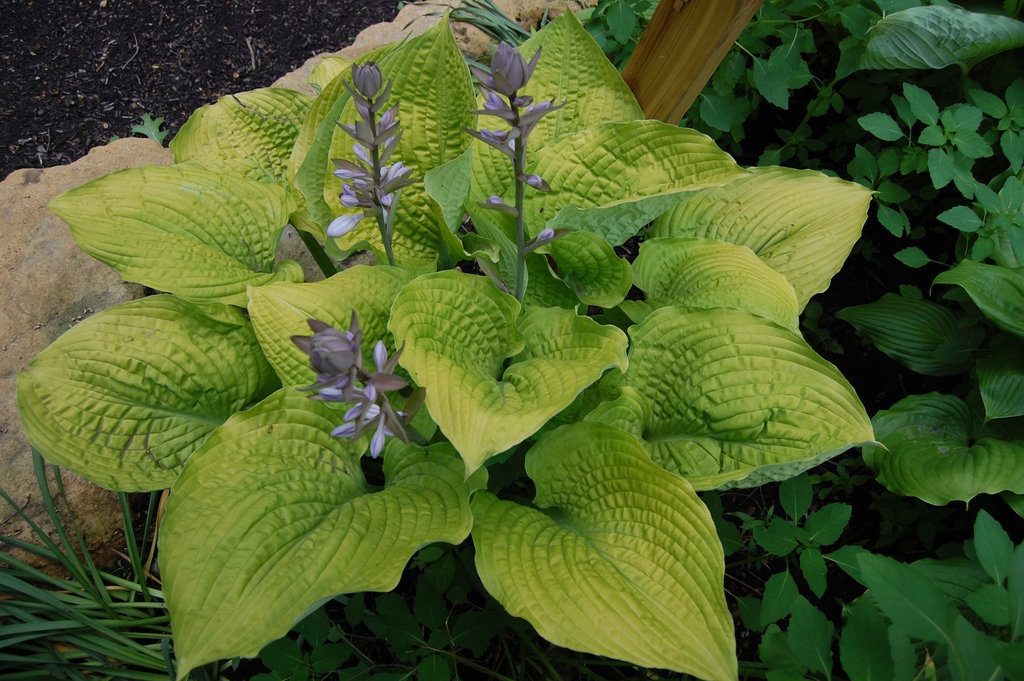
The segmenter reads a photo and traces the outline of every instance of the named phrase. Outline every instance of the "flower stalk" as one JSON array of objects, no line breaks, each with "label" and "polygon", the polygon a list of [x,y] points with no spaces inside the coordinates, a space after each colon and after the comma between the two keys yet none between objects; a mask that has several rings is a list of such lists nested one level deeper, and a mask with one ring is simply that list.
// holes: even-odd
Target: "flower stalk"
[{"label": "flower stalk", "polygon": [[[471,71],[486,94],[484,108],[470,113],[498,118],[509,125],[509,129],[495,129],[467,130],[468,133],[505,154],[512,164],[515,181],[514,205],[507,205],[502,198],[495,195],[480,203],[482,207],[512,215],[515,219],[517,255],[515,266],[515,283],[514,294],[519,302],[524,299],[526,284],[526,254],[541,244],[537,239],[527,244],[524,220],[524,200],[527,185],[537,191],[547,192],[551,189],[540,176],[526,174],[528,137],[542,117],[565,105],[555,105],[554,100],[535,103],[532,97],[519,94],[529,81],[540,58],[541,50],[537,50],[529,63],[513,46],[501,42],[492,59],[490,72],[471,66]],[[563,235],[553,233],[544,243]]]},{"label": "flower stalk", "polygon": [[329,237],[339,237],[349,233],[365,218],[372,218],[376,220],[388,261],[393,267],[396,263],[393,250],[394,216],[402,188],[419,180],[411,177],[412,170],[399,161],[391,165],[386,165],[401,139],[401,131],[397,117],[398,107],[397,103],[378,115],[387,103],[391,88],[391,80],[384,83],[381,71],[377,64],[370,62],[363,65],[353,65],[351,83],[344,83],[353,99],[359,119],[353,124],[337,124],[356,141],[352,148],[356,161],[333,159],[337,169],[332,173],[343,181],[339,198],[342,205],[348,208],[362,207],[362,213],[342,215],[334,219],[326,230]]}]

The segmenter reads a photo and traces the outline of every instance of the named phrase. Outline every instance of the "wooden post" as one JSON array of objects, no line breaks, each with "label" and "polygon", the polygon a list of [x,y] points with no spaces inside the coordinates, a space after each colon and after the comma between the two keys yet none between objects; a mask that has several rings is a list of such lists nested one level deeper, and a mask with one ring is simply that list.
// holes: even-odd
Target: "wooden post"
[{"label": "wooden post", "polygon": [[682,118],[764,0],[662,0],[624,69],[623,76],[634,93],[647,117],[677,124]]}]

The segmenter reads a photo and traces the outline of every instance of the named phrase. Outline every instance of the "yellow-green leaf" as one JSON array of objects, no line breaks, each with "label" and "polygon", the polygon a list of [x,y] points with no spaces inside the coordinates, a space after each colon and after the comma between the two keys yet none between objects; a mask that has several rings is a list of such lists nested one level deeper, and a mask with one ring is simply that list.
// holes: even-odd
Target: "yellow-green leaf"
[{"label": "yellow-green leaf", "polygon": [[649,667],[666,668],[715,681],[736,680],[737,668],[732,620],[723,596],[724,556],[710,514],[686,481],[651,464],[637,438],[609,426],[584,422],[564,427],[544,435],[527,455],[526,470],[537,486],[536,503],[544,512],[480,492],[472,502],[477,570],[485,587],[512,615],[526,618],[548,640],[560,646],[624,660]]}]

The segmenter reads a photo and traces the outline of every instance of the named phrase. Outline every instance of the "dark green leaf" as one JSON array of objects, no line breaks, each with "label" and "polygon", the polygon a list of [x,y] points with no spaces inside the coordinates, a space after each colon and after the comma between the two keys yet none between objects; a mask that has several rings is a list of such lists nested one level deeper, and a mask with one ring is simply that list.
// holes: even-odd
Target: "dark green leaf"
[{"label": "dark green leaf", "polygon": [[849,505],[840,503],[833,503],[825,506],[808,516],[805,526],[811,540],[823,546],[827,546],[838,540],[849,521],[852,509]]},{"label": "dark green leaf", "polygon": [[[762,637],[758,650],[759,656],[769,669],[776,673],[778,681],[788,681],[792,679],[803,679],[802,673],[808,668],[796,657],[789,644],[789,634],[780,630],[778,625],[771,624]],[[778,674],[788,674],[788,676],[778,676]]]},{"label": "dark green leaf", "polygon": [[796,657],[811,670],[822,672],[827,678],[831,678],[832,664],[831,644],[834,631],[834,626],[823,613],[813,606],[804,598],[798,596],[793,606],[788,630],[789,636],[789,644]]},{"label": "dark green leaf", "polygon": [[1004,626],[1010,623],[1009,598],[1007,590],[999,584],[985,584],[976,591],[967,595],[966,600],[967,605],[986,622],[994,626]]},{"label": "dark green leaf", "polygon": [[936,587],[914,568],[884,556],[863,553],[857,560],[862,572],[862,578],[871,590],[883,612],[892,620],[894,624],[911,637],[927,641],[948,642],[952,634],[956,610],[953,604]]},{"label": "dark green leaf", "polygon": [[928,125],[934,124],[938,121],[939,115],[938,107],[931,95],[925,90],[909,82],[903,82],[903,93],[907,100],[911,110],[918,120]]},{"label": "dark green leaf", "polygon": [[624,0],[619,0],[610,6],[605,16],[610,31],[617,42],[621,44],[626,44],[631,37],[633,32],[637,25],[636,17],[632,9]]},{"label": "dark green leaf", "polygon": [[897,237],[901,237],[909,233],[910,229],[909,220],[905,213],[901,209],[896,210],[880,203],[877,207],[877,217],[880,223],[892,234]]},{"label": "dark green leaf", "polygon": [[983,510],[979,510],[974,527],[974,546],[979,562],[996,584],[1002,584],[1007,577],[1013,560],[1014,546],[1008,534],[999,523]]},{"label": "dark green leaf", "polygon": [[894,678],[893,671],[893,663],[889,641],[886,634],[887,622],[872,600],[866,597],[861,597],[849,608],[845,625],[840,638],[840,661],[850,681],[883,681]]},{"label": "dark green leaf", "polygon": [[413,612],[420,623],[431,629],[439,628],[443,624],[448,613],[447,603],[432,581],[424,577],[417,582],[413,603]]},{"label": "dark green leaf", "polygon": [[917,247],[908,247],[894,253],[894,257],[901,262],[911,268],[919,268],[928,264],[931,260],[924,251]]},{"label": "dark green leaf", "polygon": [[482,657],[485,653],[493,638],[510,619],[502,610],[468,611],[457,616],[452,627],[452,639],[455,646],[469,649],[476,658]]},{"label": "dark green leaf", "polygon": [[452,670],[450,664],[446,658],[440,655],[432,654],[420,661],[416,668],[416,679],[419,681],[449,681],[451,678]]},{"label": "dark green leaf", "polygon": [[820,598],[825,592],[827,585],[826,578],[827,568],[821,553],[817,548],[807,548],[800,552],[799,561],[800,567],[806,581],[814,594]]},{"label": "dark green leaf", "polygon": [[799,594],[795,582],[787,570],[773,575],[766,582],[761,606],[760,619],[762,628],[781,619],[790,613],[794,600]]},{"label": "dark green leaf", "polygon": [[752,532],[754,538],[757,543],[772,554],[780,556],[786,556],[795,549],[799,543],[797,536],[801,534],[797,527],[782,518],[777,517],[772,519],[767,527],[755,527]]},{"label": "dark green leaf", "polygon": [[267,667],[276,672],[292,673],[305,665],[305,659],[297,641],[288,637],[284,637],[268,644],[262,649],[259,656],[261,660]]},{"label": "dark green leaf", "polygon": [[977,232],[984,223],[971,207],[965,206],[958,206],[940,213],[937,217],[939,220],[953,227],[962,232],[969,233]]},{"label": "dark green leaf", "polygon": [[352,646],[348,643],[327,643],[313,649],[309,657],[314,673],[323,674],[327,674],[339,668],[352,656],[353,650]]},{"label": "dark green leaf", "polygon": [[1016,547],[1007,581],[1009,600],[1011,636],[1015,640],[1024,635],[1024,543]]},{"label": "dark green leaf", "polygon": [[294,628],[312,648],[317,648],[325,643],[329,634],[330,628],[330,621],[323,607],[318,607],[298,624]]},{"label": "dark green leaf", "polygon": [[953,681],[988,681],[1001,678],[994,655],[1000,646],[999,640],[978,631],[963,616],[958,616],[955,623],[950,655],[949,665]]},{"label": "dark green leaf", "polygon": [[808,475],[804,474],[785,480],[780,484],[779,493],[780,504],[792,520],[797,521],[807,512],[813,498],[813,487]]},{"label": "dark green leaf", "polygon": [[904,133],[897,122],[893,118],[887,114],[879,112],[875,112],[858,118],[858,123],[862,128],[876,137],[886,141],[895,141],[904,137]]}]

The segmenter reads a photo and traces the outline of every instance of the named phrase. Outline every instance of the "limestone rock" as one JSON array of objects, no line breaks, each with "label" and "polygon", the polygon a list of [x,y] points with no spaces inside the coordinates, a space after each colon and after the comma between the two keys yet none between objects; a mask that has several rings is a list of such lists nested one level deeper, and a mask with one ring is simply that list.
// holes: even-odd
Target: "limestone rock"
[{"label": "limestone rock", "polygon": [[[140,285],[124,283],[115,271],[81,251],[75,243],[66,224],[45,208],[46,203],[61,193],[107,173],[124,168],[149,164],[167,165],[172,161],[170,152],[151,139],[130,138],[97,148],[70,165],[44,169],[25,169],[12,172],[0,185],[0,292],[4,312],[0,320],[0,486],[38,522],[49,530],[34,473],[30,449],[24,438],[15,400],[16,377],[19,370],[56,338],[81,319],[116,304],[142,296],[143,290]],[[115,495],[67,471],[62,476],[71,508],[91,546],[97,547],[96,560],[101,563],[113,557],[110,552],[121,531],[121,514]],[[0,500],[0,534],[30,541],[31,532],[4,500]]]}]

